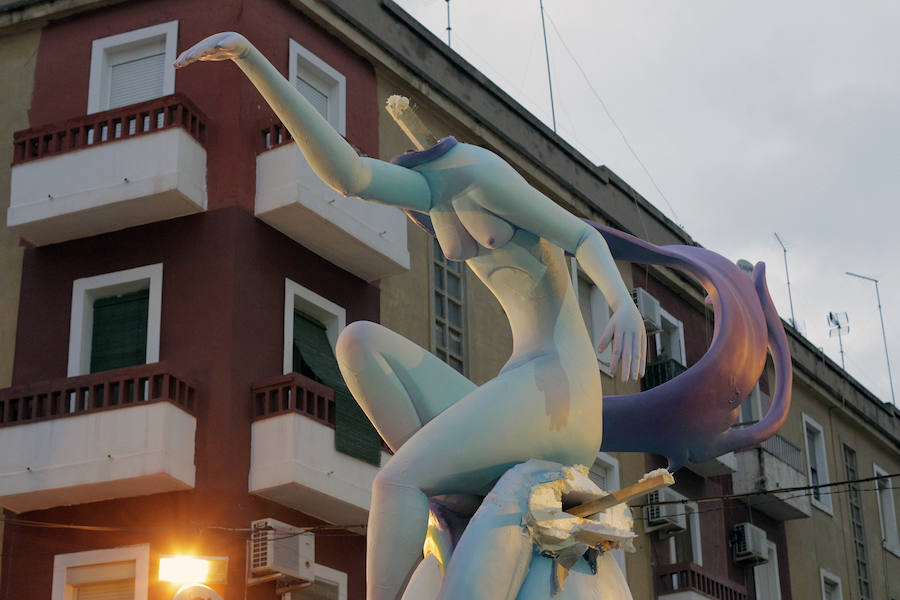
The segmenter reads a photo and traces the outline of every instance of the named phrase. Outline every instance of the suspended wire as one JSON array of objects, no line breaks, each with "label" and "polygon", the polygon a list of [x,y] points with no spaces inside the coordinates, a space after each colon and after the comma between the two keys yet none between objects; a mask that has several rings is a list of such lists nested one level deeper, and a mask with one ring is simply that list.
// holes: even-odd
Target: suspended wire
[{"label": "suspended wire", "polygon": [[[736,494],[728,494],[650,503],[630,504],[629,508],[638,509],[650,506],[700,504],[729,501],[761,496],[769,496],[779,494],[791,494],[787,497],[778,497],[751,503],[752,508],[771,503],[812,495],[817,490],[847,485],[847,490],[831,490],[820,492],[825,495],[847,494],[854,491],[863,492],[878,492],[884,489],[894,490],[894,486],[851,489],[857,484],[899,477],[900,473],[895,473],[837,482]],[[83,525],[37,521],[12,517],[2,517],[0,520],[10,525],[55,529],[113,532],[149,532],[170,531],[172,528],[141,528]],[[284,539],[307,533],[314,533],[318,536],[329,537],[359,536],[347,530],[354,529],[364,529],[368,526],[364,524],[342,524],[340,525],[321,525],[293,527],[289,533],[279,533],[274,539]],[[206,525],[197,527],[201,532],[207,530],[222,531],[247,535],[260,530],[251,528]],[[699,513],[723,511],[727,508],[723,506],[694,511]],[[642,520],[646,517],[637,517],[636,520]]]},{"label": "suspended wire", "polygon": [[549,11],[544,11],[562,45],[566,52],[581,74],[594,96],[598,101],[606,115],[623,140],[625,145],[646,175],[655,189],[666,204],[674,218],[677,223],[679,218],[674,208],[666,196],[645,164],[638,155],[625,134],[612,115],[604,101],[591,82],[586,73],[566,43],[555,23]]}]

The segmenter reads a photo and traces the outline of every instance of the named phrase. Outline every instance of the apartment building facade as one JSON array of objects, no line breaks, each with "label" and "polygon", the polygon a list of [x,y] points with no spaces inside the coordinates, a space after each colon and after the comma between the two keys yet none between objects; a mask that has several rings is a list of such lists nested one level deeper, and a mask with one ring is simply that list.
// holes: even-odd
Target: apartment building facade
[{"label": "apartment building facade", "polygon": [[[169,0],[98,2],[79,0],[60,6],[40,1],[0,4],[3,65],[17,81],[2,120],[11,164],[2,277],[21,282],[21,292],[4,295],[0,326],[9,347],[8,381],[0,380],[0,503],[6,510],[0,595],[11,598],[67,598],[114,590],[128,598],[167,599],[176,588],[158,579],[159,558],[180,553],[227,558],[224,577],[211,585],[226,598],[270,598],[281,584],[250,563],[251,524],[267,518],[295,528],[313,528],[313,587],[291,591],[291,598],[362,598],[364,585],[364,524],[371,480],[386,455],[336,375],[330,351],[342,326],[360,318],[380,322],[433,352],[479,384],[493,377],[506,360],[512,343],[501,307],[470,271],[444,258],[431,238],[395,210],[341,197],[319,183],[270,110],[233,64],[207,65],[176,73],[168,67],[178,52],[217,30],[242,31],[362,154],[388,159],[410,147],[381,106],[390,94],[408,95],[432,132],[489,147],[520,171],[530,183],[572,212],[660,244],[695,242],[614,174],[590,163],[391,2],[236,0],[215,4]],[[655,500],[685,502],[636,510],[637,552],[618,556],[636,598],[678,600],[900,597],[896,516],[890,479],[793,493],[722,498],[900,472],[898,416],[793,331],[789,332],[795,368],[793,404],[788,422],[778,435],[757,447],[679,470],[672,493]],[[619,264],[652,333],[647,376],[641,384],[624,384],[609,376],[608,354],[597,356],[606,394],[630,393],[662,383],[697,361],[706,350],[715,322],[696,283],[664,268]],[[591,474],[606,488],[624,486],[661,464],[659,456],[599,453]],[[573,264],[573,279],[590,333],[597,339],[609,314],[603,297]],[[768,372],[740,410],[739,423],[753,422],[764,413],[772,383]]]}]

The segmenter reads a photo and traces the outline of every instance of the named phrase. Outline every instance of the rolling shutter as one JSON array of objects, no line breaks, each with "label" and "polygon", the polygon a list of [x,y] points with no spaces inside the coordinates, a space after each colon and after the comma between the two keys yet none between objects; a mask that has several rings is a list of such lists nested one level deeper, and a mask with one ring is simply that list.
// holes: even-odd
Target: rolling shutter
[{"label": "rolling shutter", "polygon": [[74,600],[134,600],[135,596],[135,583],[132,578],[131,580],[125,580],[85,584],[75,588],[75,596]]},{"label": "rolling shutter", "polygon": [[155,54],[111,65],[110,76],[110,90],[109,109],[128,105],[163,96],[163,84],[165,65],[165,52]]},{"label": "rolling shutter", "polygon": [[294,347],[299,356],[294,356],[294,363],[301,365],[301,372],[306,369],[313,374],[314,378],[335,391],[336,418],[335,423],[335,450],[375,465],[380,465],[381,438],[350,393],[341,375],[324,327],[297,311],[294,315]]},{"label": "rolling shutter", "polygon": [[141,290],[132,293],[95,300],[93,310],[93,324],[90,369],[91,373],[142,364],[146,363],[147,328],[149,301],[149,290]]}]

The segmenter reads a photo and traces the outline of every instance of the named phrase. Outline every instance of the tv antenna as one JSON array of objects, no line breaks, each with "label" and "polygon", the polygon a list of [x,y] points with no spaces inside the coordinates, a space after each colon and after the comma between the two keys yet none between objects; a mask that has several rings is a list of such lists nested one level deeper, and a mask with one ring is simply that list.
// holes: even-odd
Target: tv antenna
[{"label": "tv antenna", "polygon": [[550,95],[551,113],[552,115],[553,131],[556,132],[556,126],[555,107],[554,103],[550,63],[545,21],[544,14],[543,0],[539,0],[542,27],[545,50],[545,55],[547,66],[548,83]]},{"label": "tv antenna", "polygon": [[447,36],[447,41],[448,47],[452,47],[451,42],[451,33],[450,10],[450,0],[446,0],[447,16],[447,24],[446,28]]},{"label": "tv antenna", "polygon": [[842,369],[847,370],[845,369],[844,352],[842,342],[842,337],[850,333],[848,321],[848,316],[846,312],[841,313],[829,312],[827,319],[828,325],[830,326],[829,337],[838,337],[842,364]]},{"label": "tv antenna", "polygon": [[888,373],[891,392],[892,404],[896,405],[891,371],[891,367],[888,352],[888,347],[886,339],[886,335],[878,285],[879,280],[875,278],[850,272],[846,272],[847,275],[874,282],[875,286],[877,305],[881,323]]},{"label": "tv antenna", "polygon": [[796,329],[797,327],[792,300],[791,287],[788,270],[787,253],[787,249],[776,231],[774,235],[779,244],[783,250],[786,277],[787,281],[787,286],[791,315],[791,325]]}]

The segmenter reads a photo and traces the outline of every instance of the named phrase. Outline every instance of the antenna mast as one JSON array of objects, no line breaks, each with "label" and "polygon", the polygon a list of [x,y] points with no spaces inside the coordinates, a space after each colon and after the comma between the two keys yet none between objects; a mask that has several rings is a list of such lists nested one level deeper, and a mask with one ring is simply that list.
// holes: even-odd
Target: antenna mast
[{"label": "antenna mast", "polygon": [[548,81],[550,96],[551,110],[553,127],[554,133],[557,130],[556,123],[552,84],[548,45],[545,22],[543,4],[542,0],[539,0],[541,15],[542,26],[546,60],[548,77]]},{"label": "antenna mast", "polygon": [[842,344],[842,336],[849,334],[848,316],[846,312],[840,313],[828,312],[827,321],[831,328],[829,331],[829,337],[838,337],[842,364],[842,369],[845,369],[844,352]]},{"label": "antenna mast", "polygon": [[783,250],[785,268],[791,315],[791,325],[796,329],[797,327],[792,300],[791,287],[788,270],[787,256],[787,252],[786,248],[776,231],[774,234],[776,239],[781,246]]},{"label": "antenna mast", "polygon": [[451,44],[451,34],[450,11],[450,0],[445,0],[447,7],[447,27],[446,25],[447,39],[448,47],[452,47]]},{"label": "antenna mast", "polygon": [[891,393],[892,404],[896,405],[889,357],[888,352],[888,345],[886,340],[886,336],[879,290],[878,285],[879,280],[874,278],[849,272],[845,274],[855,277],[874,282],[875,286],[877,305],[881,323],[885,353],[888,371],[889,381]]}]

